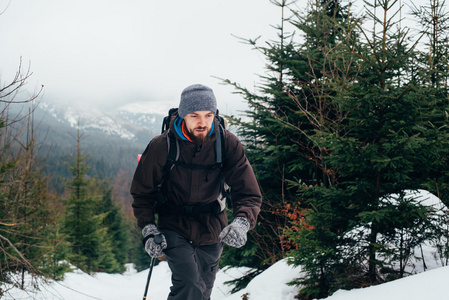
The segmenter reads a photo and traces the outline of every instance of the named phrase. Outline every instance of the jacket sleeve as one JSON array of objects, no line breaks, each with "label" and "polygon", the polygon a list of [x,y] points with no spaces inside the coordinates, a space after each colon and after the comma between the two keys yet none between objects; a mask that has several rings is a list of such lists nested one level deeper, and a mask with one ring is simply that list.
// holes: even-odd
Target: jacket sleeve
[{"label": "jacket sleeve", "polygon": [[132,182],[130,192],[133,197],[133,201],[132,205],[134,214],[137,219],[137,223],[140,228],[144,227],[148,224],[155,224],[155,211],[158,189],[158,185],[161,181],[166,160],[166,156],[167,148],[166,139],[161,136],[156,137],[150,142],[142,155],[135,172]]},{"label": "jacket sleeve", "polygon": [[233,206],[234,217],[244,217],[250,222],[250,229],[255,227],[262,202],[261,192],[253,170],[246,156],[242,145],[235,135],[228,131],[226,132],[225,153],[225,160],[224,169],[225,181],[231,188],[231,195]]}]

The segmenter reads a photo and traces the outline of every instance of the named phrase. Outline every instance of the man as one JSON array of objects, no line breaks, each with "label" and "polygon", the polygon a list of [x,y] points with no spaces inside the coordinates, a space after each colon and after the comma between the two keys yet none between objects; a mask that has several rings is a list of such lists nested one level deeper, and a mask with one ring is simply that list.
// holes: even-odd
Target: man
[{"label": "man", "polygon": [[[217,111],[216,100],[212,89],[198,84],[187,87],[182,93],[178,113],[173,116],[168,130],[151,141],[142,155],[132,182],[131,191],[134,199],[132,207],[145,240],[145,248],[151,257],[165,256],[172,272],[172,285],[168,300],[206,300],[210,298],[224,243],[234,247],[241,247],[246,243],[248,230],[254,228],[261,204],[262,198],[254,173],[244,153],[242,145],[235,135],[226,130],[218,132],[220,124],[215,115]],[[222,177],[231,189],[233,207],[234,221],[228,225],[227,215],[217,199],[222,199]],[[169,139],[177,139],[178,157],[170,171],[165,169],[168,153]],[[224,135],[223,164],[217,166],[216,141],[219,133]],[[158,244],[153,238],[159,234],[163,241]],[[155,213],[158,213],[158,221],[156,226]]]}]

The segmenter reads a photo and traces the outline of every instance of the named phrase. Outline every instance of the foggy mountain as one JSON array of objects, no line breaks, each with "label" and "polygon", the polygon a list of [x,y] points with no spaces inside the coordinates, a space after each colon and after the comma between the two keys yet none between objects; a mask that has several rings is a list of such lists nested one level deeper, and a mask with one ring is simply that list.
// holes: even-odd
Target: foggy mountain
[{"label": "foggy mountain", "polygon": [[[41,102],[35,108],[32,116],[34,130],[39,146],[36,154],[44,161],[44,173],[50,177],[52,187],[59,193],[63,191],[63,178],[70,178],[69,162],[76,153],[77,145],[77,133],[78,127],[82,136],[80,145],[82,154],[88,156],[87,161],[90,168],[88,175],[97,177],[101,179],[113,179],[120,173],[124,173],[127,178],[131,178],[136,166],[138,154],[142,153],[150,140],[160,133],[163,118],[169,111],[162,106],[149,102],[139,102],[131,103],[112,109],[102,109],[84,104],[64,104]],[[13,116],[31,111],[31,103],[26,106],[12,105],[9,114]]]},{"label": "foggy mountain", "polygon": [[35,112],[35,119],[42,120],[42,124],[50,129],[51,134],[55,129],[60,131],[63,127],[69,132],[76,132],[78,125],[81,132],[95,138],[101,137],[124,142],[136,143],[140,145],[146,145],[151,138],[160,133],[161,123],[168,110],[164,110],[149,102],[143,103],[132,103],[113,109],[105,110],[92,106],[88,106],[84,104],[75,104],[69,105],[50,103],[40,103]]}]

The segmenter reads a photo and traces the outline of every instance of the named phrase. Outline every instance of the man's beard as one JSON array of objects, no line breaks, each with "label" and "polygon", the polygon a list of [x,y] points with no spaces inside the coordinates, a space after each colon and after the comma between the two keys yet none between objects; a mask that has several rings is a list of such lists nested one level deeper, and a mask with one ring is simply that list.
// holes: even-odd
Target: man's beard
[{"label": "man's beard", "polygon": [[205,133],[207,134],[194,135],[194,130],[201,129],[199,130],[206,129],[208,128],[206,127],[197,127],[192,131],[188,131],[189,135],[189,136],[193,142],[199,145],[203,145],[206,141],[208,138],[210,130]]}]

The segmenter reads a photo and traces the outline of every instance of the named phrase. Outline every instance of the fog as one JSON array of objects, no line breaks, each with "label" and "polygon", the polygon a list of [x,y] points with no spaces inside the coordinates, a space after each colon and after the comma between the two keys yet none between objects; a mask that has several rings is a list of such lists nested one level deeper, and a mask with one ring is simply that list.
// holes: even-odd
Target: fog
[{"label": "fog", "polygon": [[229,79],[251,89],[264,71],[264,58],[239,38],[254,39],[260,36],[262,41],[276,38],[276,30],[271,26],[281,23],[281,9],[266,0],[225,1],[209,0],[171,1],[123,0],[68,1],[50,0],[18,0],[0,1],[0,72],[2,84],[9,81],[17,70],[21,59],[24,69],[30,67],[33,74],[27,87],[27,93],[32,93],[44,85],[43,101],[76,102],[111,106],[138,101],[163,102],[177,105],[181,91],[190,84],[201,83],[209,86],[215,91],[221,111],[232,113],[245,106],[240,97],[232,94],[234,88],[222,84],[221,79]]},{"label": "fog", "polygon": [[[222,79],[228,79],[252,90],[261,83],[260,76],[266,73],[264,56],[241,39],[258,39],[260,45],[266,45],[267,41],[278,40],[276,26],[281,23],[282,9],[268,0],[186,0],[164,1],[132,0],[83,0],[71,1],[49,0],[0,0],[0,84],[8,83],[17,70],[21,59],[24,69],[29,67],[33,73],[23,97],[33,93],[44,84],[43,101],[86,103],[90,105],[115,107],[122,104],[141,101],[162,104],[172,107],[178,105],[180,92],[190,84],[199,83],[210,86],[216,94],[220,111],[226,114],[234,114],[247,107],[240,95],[235,95],[233,87],[222,84]],[[399,14],[397,18],[412,19],[407,12],[411,1],[397,1],[396,6],[406,6],[404,13]],[[300,0],[296,2],[297,11],[307,8],[307,0]],[[353,11],[360,11],[363,6],[361,1],[351,2]],[[431,0],[414,1],[418,7]],[[418,27],[405,20],[404,24]],[[287,9],[285,16],[291,15]],[[383,13],[378,9],[377,14]]]}]

